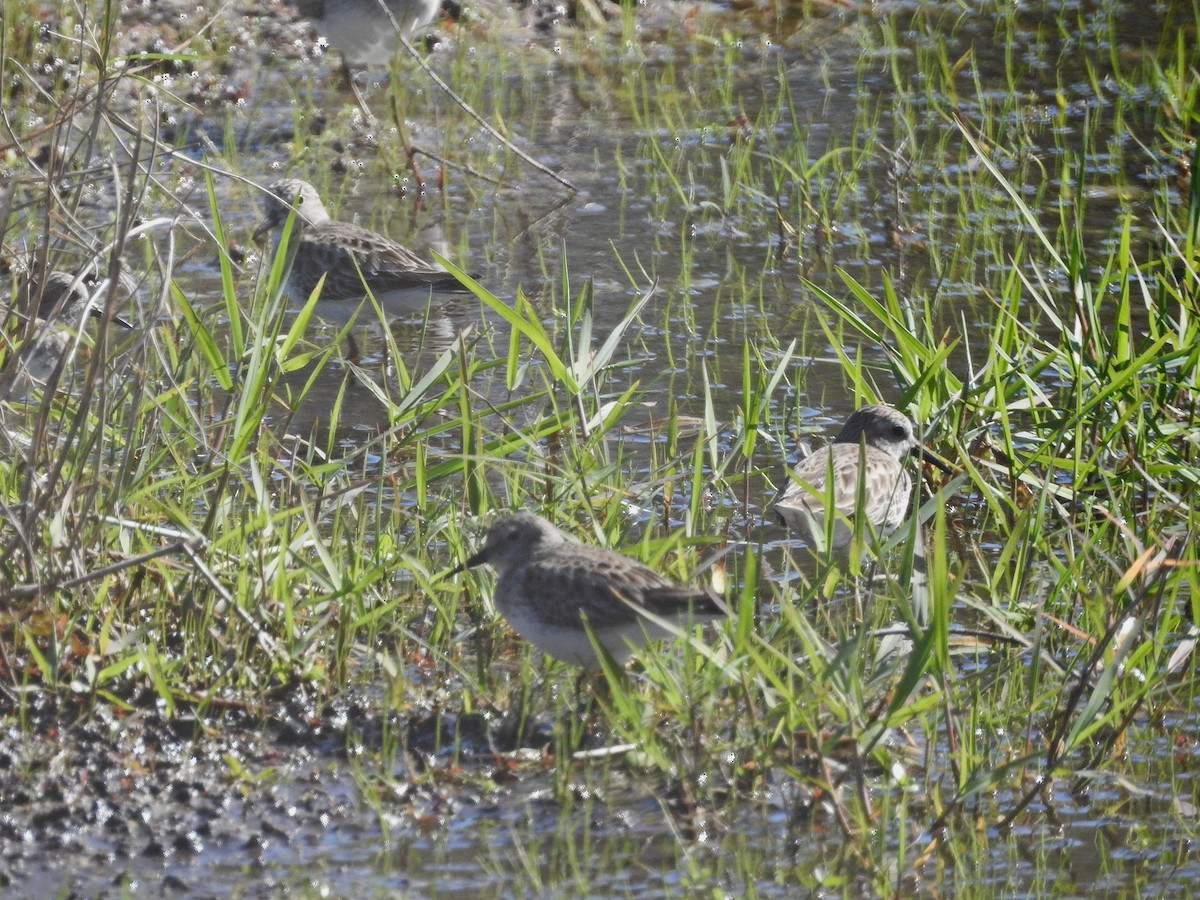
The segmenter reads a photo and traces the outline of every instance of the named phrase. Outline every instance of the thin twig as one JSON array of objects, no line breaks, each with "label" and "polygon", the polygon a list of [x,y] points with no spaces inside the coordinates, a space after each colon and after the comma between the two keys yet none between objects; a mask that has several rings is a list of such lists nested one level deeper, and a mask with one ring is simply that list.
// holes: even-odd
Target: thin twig
[{"label": "thin twig", "polygon": [[70,589],[145,563],[157,558],[185,551],[195,539],[184,539],[88,572],[68,579],[43,582],[16,584],[0,595],[0,602],[12,599],[30,599],[51,591]]}]

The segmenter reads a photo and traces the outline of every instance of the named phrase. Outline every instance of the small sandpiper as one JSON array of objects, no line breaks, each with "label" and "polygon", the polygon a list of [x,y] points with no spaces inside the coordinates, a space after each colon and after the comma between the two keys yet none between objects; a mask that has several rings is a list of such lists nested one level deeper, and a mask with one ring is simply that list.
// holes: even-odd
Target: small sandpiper
[{"label": "small sandpiper", "polygon": [[347,68],[387,65],[396,49],[400,35],[410,39],[423,27],[433,21],[441,6],[440,0],[295,0],[295,6],[302,16],[311,20],[314,26],[338,49]]},{"label": "small sandpiper", "polygon": [[[73,353],[77,344],[76,332],[86,316],[100,316],[103,311],[95,302],[104,285],[97,272],[87,271],[80,274],[51,270],[42,283],[31,280],[20,288],[14,306],[0,304],[0,339],[6,347],[17,347],[18,353],[0,391],[3,396],[28,391],[33,384],[46,385],[62,361]],[[137,286],[134,280],[122,274],[120,289],[129,292]],[[125,328],[131,327],[124,320],[114,317],[114,322]],[[35,316],[29,312],[35,305],[38,311]]]},{"label": "small sandpiper", "polygon": [[[788,527],[803,532],[810,542],[822,542],[826,533],[825,521],[827,492],[832,494],[832,509],[836,516],[832,536],[832,549],[842,549],[850,543],[854,517],[860,514],[880,538],[896,529],[909,514],[912,480],[901,462],[906,455],[916,455],[948,472],[948,467],[918,443],[912,423],[896,409],[883,405],[869,405],[858,410],[849,417],[831,443],[801,460],[767,507]],[[831,474],[833,481],[830,492],[826,480]],[[859,509],[860,484],[863,505]]]},{"label": "small sandpiper", "polygon": [[588,631],[619,665],[648,642],[678,635],[646,615],[682,628],[728,616],[724,602],[711,590],[677,585],[643,564],[612,550],[578,543],[541,517],[525,511],[504,516],[489,527],[483,547],[453,572],[488,563],[499,573],[494,592],[494,604],[517,633],[547,654],[574,665],[596,668],[597,658]]},{"label": "small sandpiper", "polygon": [[427,301],[431,292],[464,292],[462,285],[444,269],[426,262],[402,245],[380,234],[355,224],[333,221],[312,184],[298,179],[280,179],[271,184],[263,198],[265,217],[253,234],[256,242],[270,232],[273,236],[272,245],[278,253],[283,225],[291,214],[295,214],[292,237],[297,249],[286,284],[295,301],[305,302],[324,275],[325,281],[320,300],[325,301],[361,301],[367,294],[367,286],[381,304]]}]

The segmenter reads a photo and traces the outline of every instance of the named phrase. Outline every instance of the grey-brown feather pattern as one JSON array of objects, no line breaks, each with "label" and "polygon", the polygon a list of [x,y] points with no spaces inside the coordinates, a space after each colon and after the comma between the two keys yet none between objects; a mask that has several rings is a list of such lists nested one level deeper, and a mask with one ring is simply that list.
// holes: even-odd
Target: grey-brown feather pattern
[{"label": "grey-brown feather pattern", "polygon": [[498,572],[494,598],[496,606],[518,633],[551,655],[582,666],[596,661],[584,625],[619,663],[632,654],[632,647],[670,634],[638,612],[637,606],[657,617],[674,623],[707,621],[727,614],[721,601],[708,589],[679,586],[641,563],[610,550],[573,542],[546,520],[530,513],[518,513],[500,519],[490,527],[483,547],[466,562],[467,567],[489,562]]},{"label": "grey-brown feather pattern", "polygon": [[273,183],[264,197],[264,218],[255,231],[256,240],[269,232],[273,235],[273,246],[278,249],[283,226],[294,209],[293,239],[296,245],[295,257],[288,278],[288,288],[298,300],[306,300],[324,275],[325,279],[321,300],[358,300],[366,295],[365,283],[377,297],[399,291],[464,291],[459,282],[442,268],[429,264],[398,242],[356,224],[333,221],[313,185],[298,179],[282,179]]},{"label": "grey-brown feather pattern", "polygon": [[883,405],[865,406],[851,415],[832,442],[800,461],[768,507],[785,525],[804,532],[811,541],[817,532],[825,534],[826,499],[832,497],[832,508],[839,516],[833,527],[833,544],[835,548],[847,545],[853,532],[842,518],[852,521],[859,515],[881,536],[901,525],[909,510],[912,480],[902,463],[904,457],[920,450],[910,421],[899,411]]},{"label": "grey-brown feather pattern", "polygon": [[[0,374],[0,396],[26,393],[34,384],[45,385],[59,366],[68,364],[78,346],[77,333],[86,312],[100,313],[100,307],[88,304],[103,299],[99,293],[108,286],[96,267],[90,267],[77,274],[58,270],[47,271],[41,281],[29,279],[18,290],[14,307],[0,303],[0,339],[5,345],[19,346],[19,352]],[[119,292],[132,293],[136,288],[136,281],[122,272],[117,285]],[[130,327],[119,319],[113,319],[123,326]]]}]

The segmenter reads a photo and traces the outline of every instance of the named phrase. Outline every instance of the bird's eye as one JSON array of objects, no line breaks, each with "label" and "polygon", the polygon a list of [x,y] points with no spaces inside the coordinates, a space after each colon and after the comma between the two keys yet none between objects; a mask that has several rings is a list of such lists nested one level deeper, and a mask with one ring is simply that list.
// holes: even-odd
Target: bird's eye
[{"label": "bird's eye", "polygon": [[893,436],[898,439],[902,439],[906,437],[906,430],[903,426],[899,425],[895,425],[893,428]]}]

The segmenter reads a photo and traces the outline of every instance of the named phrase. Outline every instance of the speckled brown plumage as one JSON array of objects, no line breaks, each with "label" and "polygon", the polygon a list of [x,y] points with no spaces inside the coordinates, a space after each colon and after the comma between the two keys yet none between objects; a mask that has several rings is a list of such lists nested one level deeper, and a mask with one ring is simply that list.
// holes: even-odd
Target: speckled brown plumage
[{"label": "speckled brown plumage", "polygon": [[[909,513],[912,481],[902,462],[907,455],[925,453],[914,436],[912,423],[899,411],[884,405],[864,406],[851,415],[831,443],[800,461],[768,506],[787,527],[802,531],[811,542],[817,534],[824,535],[828,477],[832,476],[832,507],[839,515],[833,527],[832,545],[840,549],[849,543],[852,531],[843,518],[853,521],[860,514],[880,536],[895,530]],[[861,481],[863,507],[858,506]]]},{"label": "speckled brown plumage", "polygon": [[380,234],[355,224],[333,221],[312,184],[298,179],[281,179],[272,184],[263,198],[265,217],[254,233],[256,241],[268,233],[273,235],[273,246],[278,249],[282,228],[294,207],[293,241],[299,242],[288,278],[288,289],[297,301],[307,300],[324,274],[325,280],[320,299],[334,301],[359,300],[366,296],[363,279],[382,303],[398,292],[424,297],[431,291],[463,291],[459,282],[442,268],[429,264],[400,244]]},{"label": "speckled brown plumage", "polygon": [[[98,272],[88,270],[79,275],[61,271],[49,271],[43,285],[29,280],[18,290],[15,305],[0,304],[0,338],[8,349],[18,350],[0,375],[0,395],[6,396],[27,391],[34,384],[45,384],[63,359],[74,352],[77,345],[76,332],[86,312],[99,312],[95,307],[89,307],[88,303],[101,280]],[[136,286],[132,279],[122,275],[120,288],[128,293]],[[30,319],[28,311],[37,307],[37,314]]]},{"label": "speckled brown plumage", "polygon": [[710,590],[677,585],[643,564],[611,550],[574,542],[546,520],[526,511],[502,517],[489,528],[484,546],[465,563],[464,569],[488,562],[498,573],[494,596],[495,605],[517,633],[550,655],[576,665],[595,665],[596,657],[583,622],[617,662],[622,663],[648,641],[673,635],[639,613],[635,606],[671,623],[700,623],[727,615],[723,602]]}]

